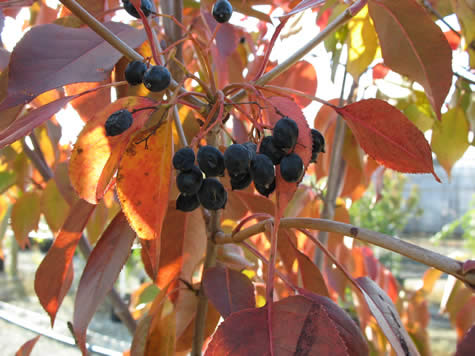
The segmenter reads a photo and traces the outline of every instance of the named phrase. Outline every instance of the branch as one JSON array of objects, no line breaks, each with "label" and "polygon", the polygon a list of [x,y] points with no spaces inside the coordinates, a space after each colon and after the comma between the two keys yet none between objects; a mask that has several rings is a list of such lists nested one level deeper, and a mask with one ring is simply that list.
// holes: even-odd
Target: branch
[{"label": "branch", "polygon": [[[133,336],[134,333],[137,326],[136,322],[130,313],[128,307],[124,302],[115,288],[112,288],[108,294],[109,299],[115,310],[118,316]],[[54,174],[44,160],[41,159],[42,153],[40,155],[40,150],[32,150],[27,146],[23,139],[22,143],[23,149],[25,153],[29,158],[35,167],[40,173],[45,181],[47,181],[53,178]],[[82,255],[87,260],[91,254],[92,248],[86,237],[82,233],[79,243],[79,248]]]},{"label": "branch", "polygon": [[[331,232],[341,234],[390,250],[413,260],[432,267],[454,276],[459,279],[473,286],[475,285],[475,272],[468,273],[464,275],[462,273],[462,263],[448,257],[426,249],[394,237],[362,228],[359,228],[353,225],[329,220],[313,218],[283,218],[280,222],[280,228],[286,228],[307,229]],[[266,224],[272,223],[272,219],[267,219],[234,234],[221,234],[217,236],[216,243],[220,244],[241,242],[254,235],[266,231]]]}]

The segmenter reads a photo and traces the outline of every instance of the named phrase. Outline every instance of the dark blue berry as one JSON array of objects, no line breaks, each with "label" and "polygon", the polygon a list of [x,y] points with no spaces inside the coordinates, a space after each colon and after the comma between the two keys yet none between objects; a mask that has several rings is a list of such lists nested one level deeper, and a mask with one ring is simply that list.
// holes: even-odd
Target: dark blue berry
[{"label": "dark blue berry", "polygon": [[175,169],[182,171],[189,171],[193,168],[195,159],[195,155],[193,151],[190,147],[185,147],[180,149],[174,154],[173,161],[173,165]]},{"label": "dark blue berry", "polygon": [[105,130],[107,136],[114,136],[122,134],[125,131],[131,126],[133,122],[133,118],[131,112],[127,110],[123,109],[115,112],[109,116],[105,123]]},{"label": "dark blue berry", "polygon": [[270,158],[273,164],[275,165],[279,164],[281,160],[285,154],[285,152],[275,146],[273,142],[273,137],[271,136],[267,136],[262,139],[259,151],[259,153],[263,154]]},{"label": "dark blue berry", "polygon": [[225,166],[230,176],[235,176],[242,175],[248,172],[250,161],[249,157],[249,153],[246,147],[241,144],[233,144],[227,148],[224,154],[224,160]]},{"label": "dark blue berry", "polygon": [[256,156],[257,146],[255,143],[248,141],[250,142],[247,142],[243,143],[243,146],[248,150],[249,156],[250,161],[254,160]]},{"label": "dark blue berry", "polygon": [[244,173],[246,174],[236,176],[232,176],[230,180],[231,184],[232,190],[241,190],[246,188],[250,185],[252,181],[252,177],[250,173]]},{"label": "dark blue berry", "polygon": [[274,146],[288,153],[292,152],[296,144],[299,134],[299,130],[296,122],[288,117],[284,117],[278,120],[273,129],[273,134],[272,134]]},{"label": "dark blue berry", "polygon": [[280,171],[282,178],[288,182],[298,182],[302,177],[304,172],[304,168],[302,159],[296,153],[292,153],[282,158],[280,165]]},{"label": "dark blue berry", "polygon": [[260,185],[255,183],[255,187],[258,192],[262,195],[267,197],[272,193],[273,193],[276,187],[276,184],[275,177],[273,181],[270,185]]},{"label": "dark blue berry", "polygon": [[[124,7],[124,8],[128,14],[136,18],[140,18],[139,14],[133,5],[129,0],[122,0]],[[145,16],[148,17],[153,11],[153,9],[152,4],[150,0],[142,0],[141,3],[141,9]]]},{"label": "dark blue berry", "polygon": [[206,178],[203,182],[201,187],[198,193],[198,198],[200,202],[203,207],[209,210],[215,210],[222,209],[225,207],[227,200],[227,193],[224,187],[218,179],[212,178]]},{"label": "dark blue berry", "polygon": [[129,62],[125,70],[125,78],[130,85],[137,85],[141,83],[142,83],[144,74],[146,72],[147,68],[146,64],[140,61],[131,61],[133,62]]},{"label": "dark blue berry", "polygon": [[149,68],[145,73],[143,79],[144,84],[147,89],[153,92],[158,92],[166,89],[169,85],[171,81],[171,77],[170,73],[167,68],[160,65],[156,65]]},{"label": "dark blue berry", "polygon": [[263,154],[257,154],[255,160],[251,161],[250,168],[251,174],[253,178],[255,184],[261,185],[263,186],[270,185],[275,178],[275,173],[274,166],[270,158]]},{"label": "dark blue berry", "polygon": [[207,145],[208,146],[202,146],[198,151],[197,159],[200,169],[204,172],[207,177],[224,176],[224,172],[225,168],[223,154],[215,147]]},{"label": "dark blue berry", "polygon": [[315,129],[311,129],[312,141],[312,155],[310,163],[311,162],[316,162],[318,154],[321,152],[325,153],[325,141],[324,137],[319,131]]},{"label": "dark blue berry", "polygon": [[191,170],[187,172],[182,172],[177,176],[176,181],[179,192],[189,195],[197,194],[201,187],[203,180],[202,172],[197,166],[193,166]]},{"label": "dark blue berry", "polygon": [[219,23],[225,23],[229,21],[232,15],[233,9],[231,4],[226,0],[217,0],[213,7],[212,13],[215,20]]},{"label": "dark blue berry", "polygon": [[180,194],[177,199],[176,202],[176,209],[182,211],[186,212],[190,212],[194,210],[199,207],[200,203],[197,194],[190,195]]}]

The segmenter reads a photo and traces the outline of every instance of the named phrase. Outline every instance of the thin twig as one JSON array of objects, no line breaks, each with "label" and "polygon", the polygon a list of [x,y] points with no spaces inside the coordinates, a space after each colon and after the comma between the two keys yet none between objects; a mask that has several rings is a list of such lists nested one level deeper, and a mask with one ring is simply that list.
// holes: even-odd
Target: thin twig
[{"label": "thin twig", "polygon": [[[392,251],[428,266],[433,267],[446,273],[450,274],[474,287],[475,285],[475,272],[470,272],[466,274],[462,274],[462,263],[453,259],[430,250],[418,246],[405,241],[398,238],[348,224],[329,220],[313,218],[283,218],[280,222],[280,228],[286,228],[307,229],[331,232],[351,237]],[[235,243],[241,242],[254,235],[266,231],[267,224],[272,223],[272,219],[268,219],[244,229],[233,235],[229,234],[221,234],[216,237],[216,244]]]},{"label": "thin twig", "polygon": [[461,38],[461,34],[457,31],[449,24],[447,23],[443,17],[431,4],[428,0],[424,0],[423,3],[424,6],[445,25],[455,34],[460,38]]}]

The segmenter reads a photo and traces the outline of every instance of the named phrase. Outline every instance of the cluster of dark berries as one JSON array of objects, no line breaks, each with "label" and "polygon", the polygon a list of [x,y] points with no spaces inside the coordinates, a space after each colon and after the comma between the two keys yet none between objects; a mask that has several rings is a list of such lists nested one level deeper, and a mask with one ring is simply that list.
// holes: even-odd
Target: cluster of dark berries
[{"label": "cluster of dark berries", "polygon": [[[199,149],[197,157],[198,162],[198,166],[195,165],[195,155],[192,149],[188,147],[183,148],[177,151],[173,158],[173,166],[180,172],[177,176],[176,181],[180,194],[176,202],[176,208],[181,211],[188,212],[192,211],[201,205],[208,210],[219,210],[225,207],[227,200],[227,193],[221,182],[215,177],[224,175],[224,161],[222,153],[214,147],[210,146],[204,146]],[[207,176],[203,179],[203,172]]]},{"label": "cluster of dark berries", "polygon": [[[131,0],[122,0],[124,8],[128,14],[136,18],[140,18],[139,14],[133,5],[130,1]],[[141,0],[141,5],[140,7],[145,16],[148,17],[153,11],[153,9],[152,4],[150,0]]]},{"label": "cluster of dark berries", "polygon": [[311,129],[312,141],[312,151],[311,162],[314,163],[317,161],[317,157],[320,152],[325,153],[325,141],[323,136],[319,131],[315,129]]},{"label": "cluster of dark berries", "polygon": [[169,85],[171,81],[171,77],[170,73],[166,67],[159,65],[151,66],[148,70],[146,64],[140,61],[131,61],[127,66],[125,70],[125,78],[130,85],[137,85],[143,83],[145,87],[149,90],[153,92],[158,92],[166,89]]},{"label": "cluster of dark berries", "polygon": [[228,0],[217,0],[213,7],[212,12],[212,14],[215,20],[219,23],[225,23],[229,21],[232,15],[233,10],[232,6]]},{"label": "cluster of dark berries", "polygon": [[121,134],[128,129],[132,125],[133,121],[132,113],[127,110],[123,109],[115,112],[108,117],[105,123],[105,130],[107,136],[116,136]]}]

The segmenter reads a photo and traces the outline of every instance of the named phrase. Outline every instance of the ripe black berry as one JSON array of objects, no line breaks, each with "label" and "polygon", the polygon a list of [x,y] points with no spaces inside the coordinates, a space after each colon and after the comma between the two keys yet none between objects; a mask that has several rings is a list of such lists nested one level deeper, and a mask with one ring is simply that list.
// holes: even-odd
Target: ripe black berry
[{"label": "ripe black berry", "polygon": [[191,170],[187,172],[182,172],[177,176],[176,181],[178,189],[181,193],[190,195],[195,194],[199,191],[203,181],[202,171],[197,166],[193,166]]},{"label": "ripe black berry", "polygon": [[122,134],[125,131],[131,126],[133,122],[133,118],[131,112],[127,110],[123,109],[113,113],[113,114],[109,116],[105,123],[105,130],[107,136],[114,136]]},{"label": "ripe black berry", "polygon": [[193,151],[190,147],[185,147],[180,149],[174,154],[173,161],[173,165],[175,169],[182,171],[189,171],[193,168],[195,159],[195,155]]},{"label": "ripe black berry", "polygon": [[223,185],[217,179],[213,178],[206,178],[203,182],[201,187],[198,193],[198,198],[203,207],[209,210],[216,210],[224,208],[226,204],[227,200],[227,193]]},{"label": "ripe black berry", "polygon": [[246,147],[240,144],[233,144],[227,148],[224,154],[224,160],[225,166],[230,176],[236,176],[244,174],[248,172],[250,162],[248,150],[247,151]]},{"label": "ripe black berry", "polygon": [[253,178],[255,184],[265,186],[271,184],[275,177],[275,173],[274,166],[270,158],[263,154],[257,154],[255,160],[251,161],[250,168],[251,174]]},{"label": "ripe black berry", "polygon": [[241,175],[236,176],[232,176],[230,180],[231,184],[232,190],[241,190],[246,188],[250,185],[252,181],[252,177],[250,173],[246,173]]},{"label": "ripe black berry", "polygon": [[250,142],[247,142],[243,143],[243,146],[248,150],[249,156],[250,161],[254,160],[256,156],[257,146],[255,143],[248,141]]},{"label": "ripe black berry", "polygon": [[197,194],[190,195],[180,194],[177,199],[176,202],[176,209],[179,210],[186,212],[190,212],[194,210],[199,207],[200,203]]},{"label": "ripe black berry", "polygon": [[232,15],[233,10],[232,6],[229,2],[228,0],[217,0],[213,7],[212,13],[215,20],[219,23],[224,23],[228,22]]},{"label": "ripe black berry", "polygon": [[267,197],[272,193],[273,193],[276,187],[276,184],[275,177],[273,181],[270,185],[260,185],[255,183],[255,187],[258,192],[262,195],[266,196]]},{"label": "ripe black berry", "polygon": [[198,151],[197,159],[200,169],[204,172],[207,177],[224,176],[224,172],[225,168],[223,154],[216,148],[212,146],[206,145],[208,146],[202,146]]},{"label": "ripe black berry", "polygon": [[263,154],[270,158],[272,162],[272,163],[276,165],[280,163],[281,160],[285,154],[285,152],[280,149],[279,149],[274,145],[272,136],[266,136],[262,141],[260,146],[259,153]]},{"label": "ripe black berry", "polygon": [[296,153],[291,153],[283,158],[280,164],[280,172],[284,180],[288,182],[297,182],[301,179],[304,172],[304,168],[302,159]]},{"label": "ripe black berry", "polygon": [[[140,18],[139,14],[133,5],[129,0],[122,0],[124,7],[124,8],[128,14],[136,18]],[[150,0],[142,0],[141,3],[141,9],[145,16],[148,17],[153,10]]]},{"label": "ripe black berry", "polygon": [[125,78],[130,85],[137,85],[143,82],[144,73],[146,72],[147,68],[146,64],[140,61],[131,61],[133,62],[129,62],[125,70]]},{"label": "ripe black berry", "polygon": [[158,92],[166,89],[169,85],[171,81],[171,77],[170,73],[167,68],[157,65],[149,68],[145,73],[143,79],[144,84],[147,89],[153,92]]},{"label": "ripe black berry", "polygon": [[273,131],[273,142],[274,146],[284,151],[289,154],[294,148],[298,138],[299,130],[296,122],[288,117],[284,117],[275,124]]},{"label": "ripe black berry", "polygon": [[312,139],[312,155],[310,163],[311,162],[316,162],[318,154],[321,152],[325,153],[325,141],[324,137],[319,131],[315,129],[311,129]]}]

